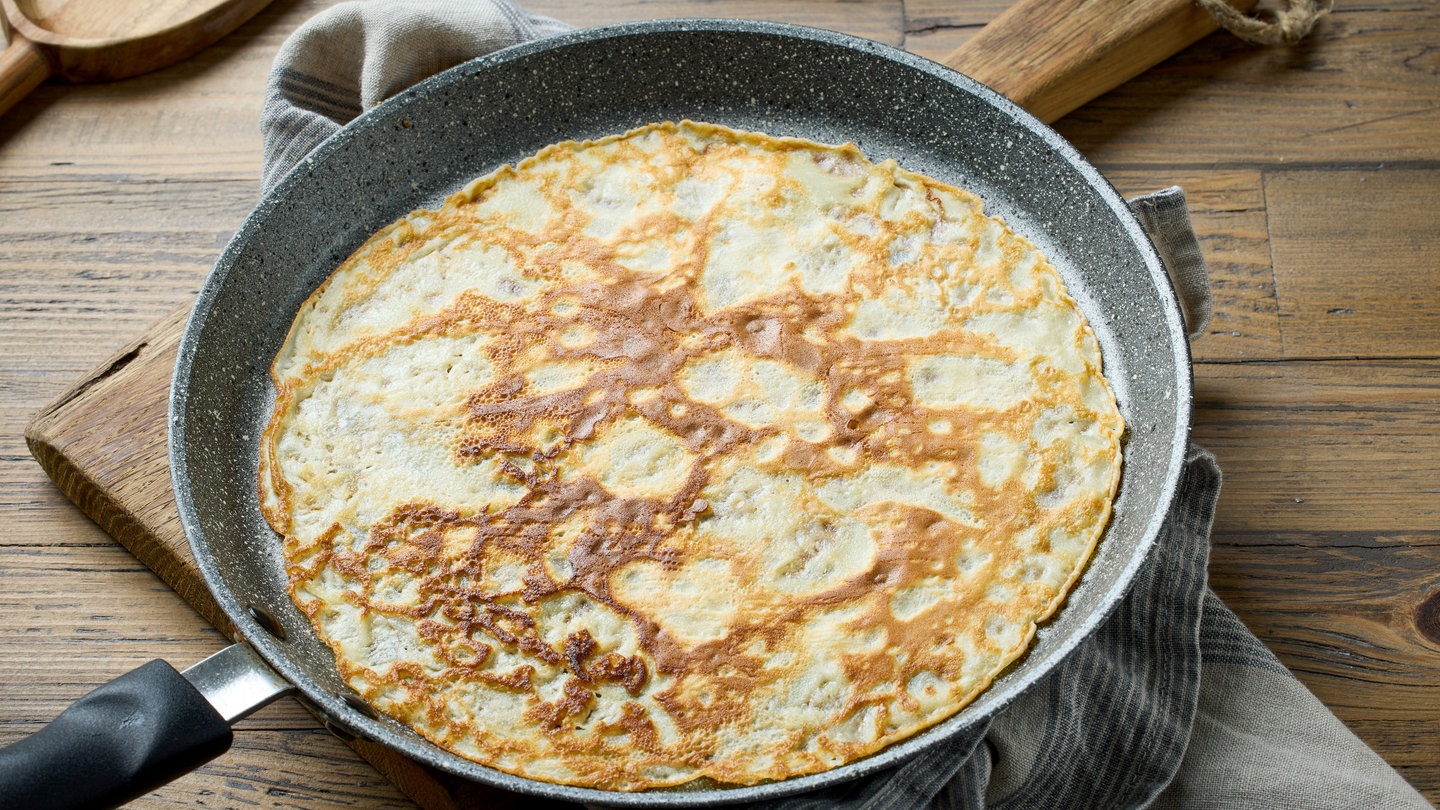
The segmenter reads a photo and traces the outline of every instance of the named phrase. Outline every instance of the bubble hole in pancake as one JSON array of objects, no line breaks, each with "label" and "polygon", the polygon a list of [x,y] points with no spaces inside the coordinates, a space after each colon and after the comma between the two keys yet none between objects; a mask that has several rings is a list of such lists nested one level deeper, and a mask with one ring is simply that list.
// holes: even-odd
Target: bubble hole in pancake
[{"label": "bubble hole in pancake", "polygon": [[292,597],[332,649],[343,681],[373,705],[448,750],[509,773],[554,783],[632,792],[695,781],[746,785],[825,770],[863,757],[955,714],[1021,654],[1076,581],[1106,526],[1120,475],[1122,425],[1093,334],[1050,263],[969,193],[839,147],[688,122],[656,124],[594,142],[565,142],[476,180],[435,211],[416,211],[371,238],[306,301],[272,370],[278,397],[262,446],[260,489],[265,516],[281,535]]}]

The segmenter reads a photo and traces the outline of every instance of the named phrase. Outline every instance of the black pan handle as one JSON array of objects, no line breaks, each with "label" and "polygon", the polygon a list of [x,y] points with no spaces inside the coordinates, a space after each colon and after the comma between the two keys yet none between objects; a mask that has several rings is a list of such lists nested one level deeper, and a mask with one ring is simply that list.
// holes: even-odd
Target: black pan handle
[{"label": "black pan handle", "polygon": [[103,685],[76,702],[40,731],[0,750],[0,810],[62,810],[118,806],[199,767],[229,749],[232,739],[231,724],[294,688],[266,666],[247,645],[236,644],[182,673],[156,659]]}]

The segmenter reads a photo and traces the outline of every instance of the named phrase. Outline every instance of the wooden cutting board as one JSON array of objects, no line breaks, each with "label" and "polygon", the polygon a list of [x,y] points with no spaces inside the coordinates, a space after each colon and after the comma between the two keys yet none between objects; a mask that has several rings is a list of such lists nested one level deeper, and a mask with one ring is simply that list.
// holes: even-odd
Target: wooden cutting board
[{"label": "wooden cutting board", "polygon": [[[237,641],[235,630],[207,589],[183,533],[169,475],[166,442],[168,398],[173,367],[188,310],[173,313],[42,410],[26,428],[28,448],[61,490],[104,530],[122,544],[215,627]],[[416,762],[384,746],[357,739],[347,743],[425,810],[451,810],[462,807],[543,807],[545,802],[459,779]],[[193,662],[171,662],[182,668]]]}]

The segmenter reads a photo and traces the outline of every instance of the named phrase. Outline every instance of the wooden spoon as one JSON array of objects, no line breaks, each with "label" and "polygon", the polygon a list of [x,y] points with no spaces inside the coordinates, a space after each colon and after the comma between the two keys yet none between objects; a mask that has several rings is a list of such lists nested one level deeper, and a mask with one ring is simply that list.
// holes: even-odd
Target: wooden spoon
[{"label": "wooden spoon", "polygon": [[0,8],[10,36],[10,45],[0,57],[0,115],[52,74],[77,83],[102,82],[127,78],[178,62],[209,46],[255,14],[271,0],[0,0]]}]

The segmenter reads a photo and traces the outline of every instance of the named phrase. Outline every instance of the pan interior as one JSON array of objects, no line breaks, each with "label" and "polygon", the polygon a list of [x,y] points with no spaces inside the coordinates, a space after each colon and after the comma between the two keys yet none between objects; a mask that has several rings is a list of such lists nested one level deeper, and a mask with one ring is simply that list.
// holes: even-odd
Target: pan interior
[{"label": "pan interior", "polygon": [[[251,214],[222,256],[202,291],[184,337],[171,397],[171,463],[182,520],[208,584],[241,632],[320,709],[358,732],[447,771],[509,789],[614,805],[708,805],[761,799],[819,787],[895,764],[925,746],[977,726],[1040,677],[1095,628],[1119,600],[1154,541],[1183,461],[1189,421],[1189,364],[1178,307],[1155,253],[1113,188],[1057,135],[994,93],[942,67],[885,46],[836,34],[769,23],[673,21],[588,30],[511,49],[441,74],[372,111],[313,152]],[[601,137],[655,121],[685,118],[827,142],[854,141],[871,160],[895,159],[904,167],[968,189],[1050,256],[1099,335],[1106,367],[1129,428],[1120,498],[1101,548],[1062,612],[1042,629],[1030,654],[963,712],[922,735],[834,771],[766,786],[678,793],[618,794],[545,785],[494,771],[436,749],[396,723],[367,719],[343,703],[330,652],[287,598],[278,541],[259,513],[256,492],[257,445],[274,397],[267,370],[301,303],[368,235],[415,208],[434,205],[472,178],[564,139]],[[267,635],[246,612],[251,605],[270,611],[287,631],[283,642]]]}]

